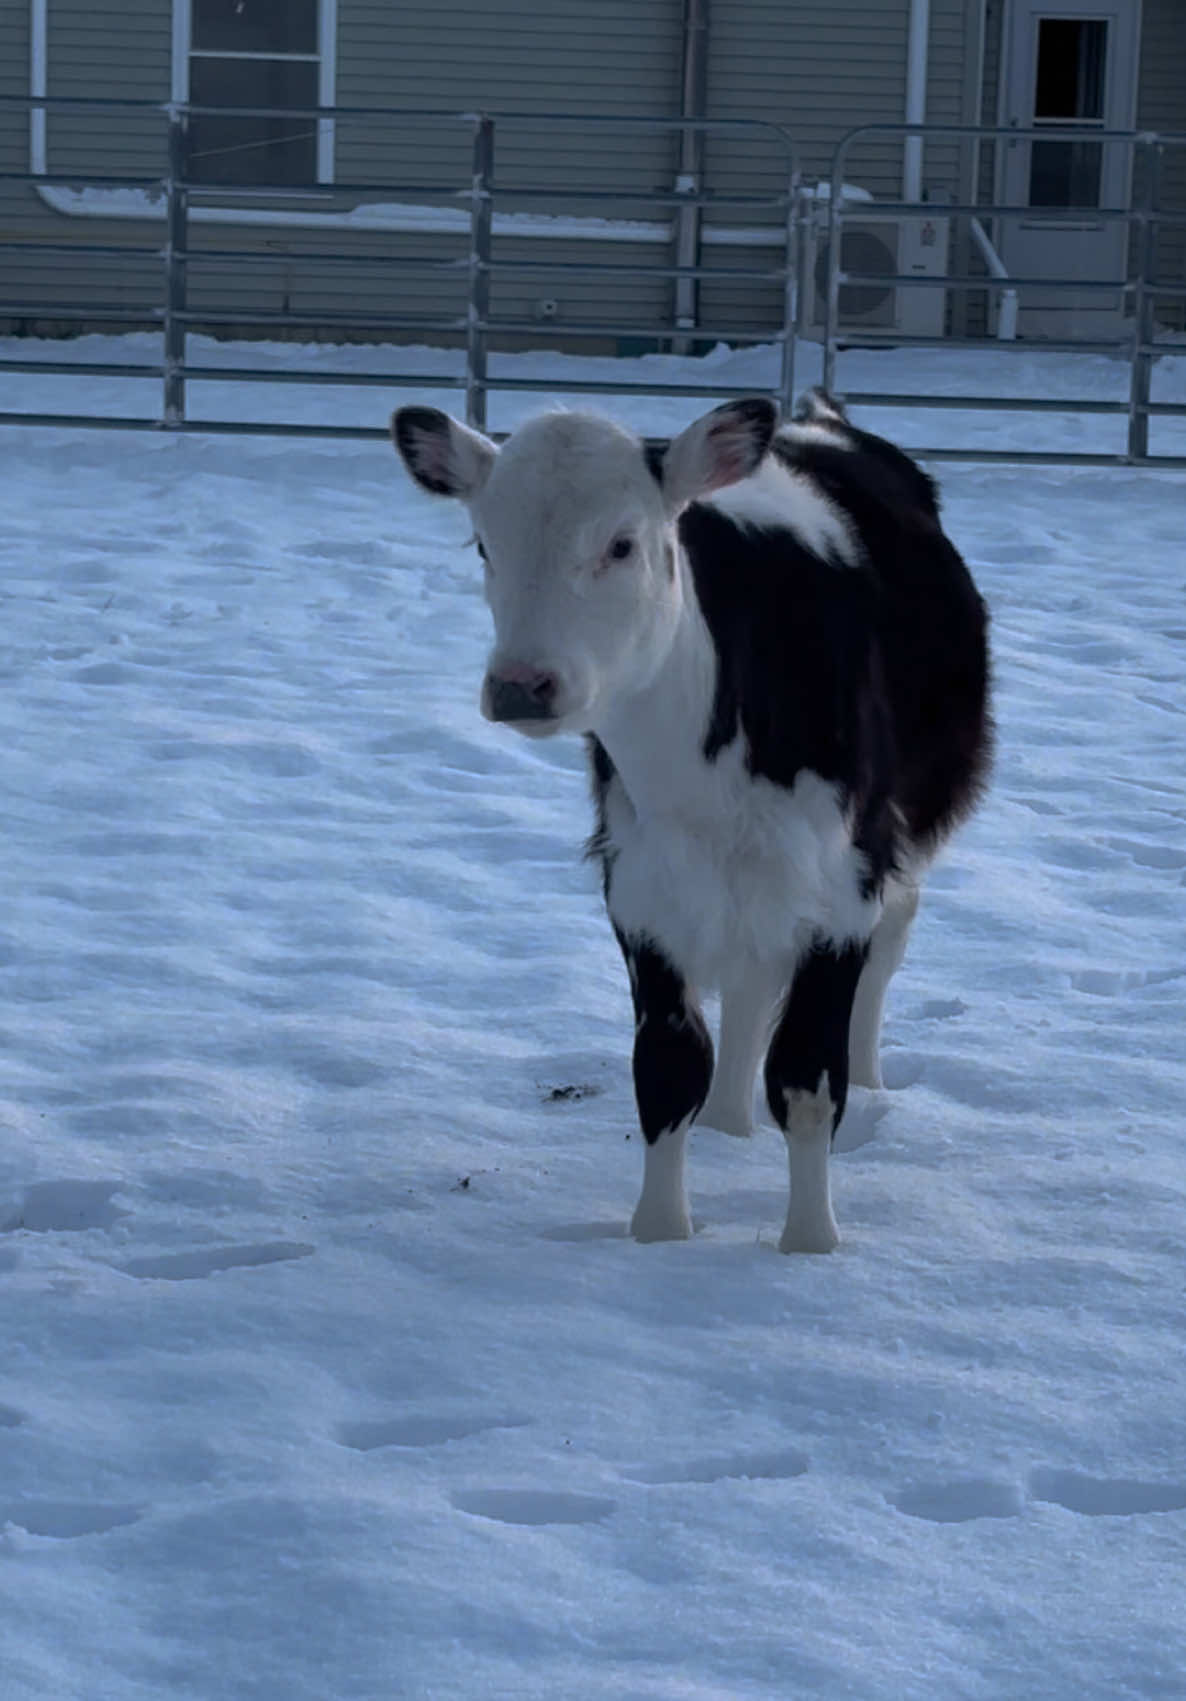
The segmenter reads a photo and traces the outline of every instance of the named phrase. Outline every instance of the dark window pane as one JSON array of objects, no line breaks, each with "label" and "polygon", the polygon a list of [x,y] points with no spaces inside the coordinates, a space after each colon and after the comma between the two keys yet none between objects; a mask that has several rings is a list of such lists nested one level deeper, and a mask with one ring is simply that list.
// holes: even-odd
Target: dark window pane
[{"label": "dark window pane", "polygon": [[1034,142],[1032,148],[1029,205],[1033,206],[1090,208],[1099,206],[1103,147],[1098,142]]},{"label": "dark window pane", "polygon": [[192,45],[197,51],[314,54],[317,50],[317,0],[192,0]]},{"label": "dark window pane", "polygon": [[1106,49],[1108,21],[1043,18],[1039,22],[1038,49],[1034,111],[1036,123],[1046,119],[1064,119],[1101,120],[1103,116]]},{"label": "dark window pane", "polygon": [[[192,116],[190,122],[188,163],[190,180],[209,184],[303,186],[316,180],[316,119],[289,118],[282,111],[268,117]],[[194,105],[266,108],[309,108],[317,105],[317,65],[278,61],[193,58],[191,62],[191,100]]]}]

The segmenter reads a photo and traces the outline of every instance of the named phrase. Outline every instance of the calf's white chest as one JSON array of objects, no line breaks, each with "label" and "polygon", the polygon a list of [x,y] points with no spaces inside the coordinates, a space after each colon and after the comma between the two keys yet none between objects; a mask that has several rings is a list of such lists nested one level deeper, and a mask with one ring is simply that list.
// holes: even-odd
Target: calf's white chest
[{"label": "calf's white chest", "polygon": [[740,736],[710,762],[701,758],[680,791],[657,780],[652,793],[620,770],[606,797],[606,820],[613,858],[609,903],[612,919],[625,934],[651,937],[694,985],[717,987],[728,966],[744,961],[792,966],[815,934],[838,940],[867,935],[873,919],[872,901],[861,896],[862,856],[853,849],[837,788],[806,769],[789,789],[748,774]]}]

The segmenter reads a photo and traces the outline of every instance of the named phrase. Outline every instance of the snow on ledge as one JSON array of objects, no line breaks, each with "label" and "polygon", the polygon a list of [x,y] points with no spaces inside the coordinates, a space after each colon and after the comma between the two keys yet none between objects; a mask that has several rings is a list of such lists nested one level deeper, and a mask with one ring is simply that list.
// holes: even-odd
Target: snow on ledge
[{"label": "snow on ledge", "polygon": [[[191,204],[187,216],[192,222],[292,228],[423,233],[467,234],[471,223],[469,208],[381,202],[361,204],[347,211],[317,212],[311,210]],[[510,237],[652,244],[666,244],[672,240],[673,228],[669,221],[625,220],[516,212],[493,214],[493,233]],[[40,183],[35,186],[40,199],[56,211],[70,217],[163,221],[167,213],[164,191],[122,187],[77,189]],[[703,240],[707,245],[783,247],[785,234],[780,226],[747,228],[704,225]],[[858,203],[874,199],[863,189],[845,186],[844,198]],[[817,197],[825,197],[831,186],[821,184],[814,190]]]}]

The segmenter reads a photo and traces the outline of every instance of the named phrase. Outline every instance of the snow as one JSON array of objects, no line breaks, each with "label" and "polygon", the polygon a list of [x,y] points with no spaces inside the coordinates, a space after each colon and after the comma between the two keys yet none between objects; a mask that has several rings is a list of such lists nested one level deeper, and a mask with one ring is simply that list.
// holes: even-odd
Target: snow
[{"label": "snow", "polygon": [[[262,225],[322,229],[344,229],[470,235],[471,217],[468,192],[461,191],[455,205],[382,201],[362,202],[346,210],[319,211],[307,208],[279,209],[198,202],[189,206],[186,217],[197,223]],[[492,214],[492,234],[523,239],[669,244],[672,238],[671,221],[528,213],[520,212]],[[163,188],[72,186],[37,183],[37,194],[57,212],[73,217],[164,221],[168,209]],[[784,247],[786,234],[782,228],[708,225],[703,238],[709,245]],[[858,186],[842,185],[842,200],[853,204],[873,202],[874,196]],[[820,183],[809,191],[816,200],[830,200],[831,183]]]},{"label": "snow", "polygon": [[[827,1259],[778,1256],[787,1163],[778,1135],[692,1137],[693,1241],[641,1248],[624,1236],[642,1165],[629,1088],[630,1013],[624,974],[580,847],[589,819],[580,746],[521,742],[481,721],[475,698],[489,632],[464,515],[411,489],[385,444],[103,433],[57,427],[0,433],[7,907],[0,924],[0,1693],[5,1701],[471,1701],[475,1697],[698,1701],[1146,1701],[1186,1694],[1186,1456],[1182,996],[1186,984],[1183,477],[1162,472],[943,468],[946,515],[994,610],[1001,751],[992,795],[937,868],[888,1011],[884,1093],[855,1093],[834,1170],[842,1247]],[[905,368],[951,394],[967,379],[1067,397],[1125,389],[1113,363],[1029,354],[975,368],[956,355],[845,357],[893,392]],[[376,420],[408,393],[449,401],[426,377],[422,388],[311,394],[212,386],[214,404]],[[774,359],[770,351],[616,367],[621,377],[745,386]],[[430,351],[325,351],[327,363],[440,376],[452,359]],[[615,400],[614,411],[657,433],[697,411],[693,397]],[[70,403],[128,402],[139,381],[65,380]],[[535,355],[515,364],[553,387],[606,365]],[[990,421],[995,444],[1050,440],[1050,419]],[[5,406],[39,406],[50,377],[4,375]],[[860,417],[918,442],[918,416],[884,409]],[[1157,370],[1164,400],[1186,390],[1178,357]],[[1077,443],[1117,424],[1067,415]],[[542,401],[497,397],[501,425]]]},{"label": "snow", "polygon": [[[346,210],[322,211],[302,208],[280,209],[199,203],[188,208],[187,217],[194,222],[330,229],[469,234],[472,225],[468,194],[459,194],[460,205],[393,202],[364,202]],[[660,243],[670,241],[671,229],[667,222],[570,216],[518,212],[492,214],[493,234],[523,238]],[[38,184],[37,194],[58,212],[77,217],[165,220],[168,205],[162,189],[78,187]],[[772,238],[777,245],[784,240],[781,231]]]}]

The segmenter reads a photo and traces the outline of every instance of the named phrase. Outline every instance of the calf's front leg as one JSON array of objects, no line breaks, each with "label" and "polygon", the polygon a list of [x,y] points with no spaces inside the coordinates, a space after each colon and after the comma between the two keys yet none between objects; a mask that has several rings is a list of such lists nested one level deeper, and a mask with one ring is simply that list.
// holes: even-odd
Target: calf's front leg
[{"label": "calf's front leg", "polygon": [[790,1199],[780,1246],[781,1252],[829,1252],[838,1244],[839,1237],[830,1198],[829,1160],[832,1137],[843,1115],[848,1087],[848,1037],[853,1001],[866,954],[864,944],[815,941],[798,966],[767,1056],[765,1074],[769,1106],[786,1139],[789,1159]]},{"label": "calf's front leg", "polygon": [[631,1232],[640,1243],[688,1238],[693,1231],[683,1168],[688,1127],[706,1098],[712,1075],[714,1049],[705,1023],[687,982],[662,951],[648,939],[618,934],[629,973],[636,1021],[633,1067],[636,1100],[645,1143],[643,1188],[631,1222]]}]

